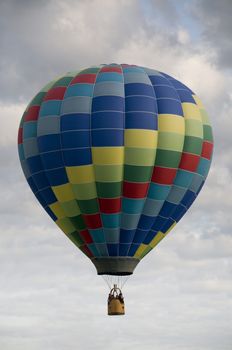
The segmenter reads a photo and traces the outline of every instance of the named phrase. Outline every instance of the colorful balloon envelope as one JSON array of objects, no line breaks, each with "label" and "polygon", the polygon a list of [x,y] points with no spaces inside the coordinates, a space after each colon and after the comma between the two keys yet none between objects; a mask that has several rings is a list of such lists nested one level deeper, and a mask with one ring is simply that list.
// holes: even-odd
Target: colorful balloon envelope
[{"label": "colorful balloon envelope", "polygon": [[109,64],[91,67],[77,72],[69,72],[46,85],[32,100],[22,117],[18,137],[19,156],[24,173],[29,185],[40,203],[58,226],[83,253],[89,257],[96,267],[98,274],[115,275],[131,275],[139,261],[158,244],[185,214],[198,195],[204,183],[210,167],[213,145],[212,130],[205,110],[199,98],[185,85],[168,75],[155,70],[134,65],[118,64]]}]

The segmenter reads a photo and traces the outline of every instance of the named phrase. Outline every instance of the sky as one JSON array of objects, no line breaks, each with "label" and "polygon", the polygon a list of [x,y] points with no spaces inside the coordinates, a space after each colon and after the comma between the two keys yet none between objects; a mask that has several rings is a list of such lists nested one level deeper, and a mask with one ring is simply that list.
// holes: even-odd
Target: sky
[{"label": "sky", "polygon": [[[231,18],[232,4],[230,0],[191,0],[187,1],[155,0],[55,0],[0,0],[0,109],[1,113],[0,144],[1,169],[0,186],[1,199],[0,212],[0,350],[77,350],[121,349],[126,350],[231,350],[232,346],[232,234],[231,198],[232,192],[232,115],[231,111],[232,89],[232,48],[231,41],[232,23]],[[122,317],[107,317],[106,312],[106,300],[108,289],[101,277],[97,276],[94,266],[59,230],[36,201],[23,176],[17,154],[17,131],[19,122],[28,102],[48,81],[66,72],[98,64],[113,62],[135,64],[150,67],[170,74],[189,86],[202,100],[208,112],[214,131],[215,147],[213,161],[207,181],[198,198],[183,219],[172,231],[139,265],[125,287],[126,315]]]}]

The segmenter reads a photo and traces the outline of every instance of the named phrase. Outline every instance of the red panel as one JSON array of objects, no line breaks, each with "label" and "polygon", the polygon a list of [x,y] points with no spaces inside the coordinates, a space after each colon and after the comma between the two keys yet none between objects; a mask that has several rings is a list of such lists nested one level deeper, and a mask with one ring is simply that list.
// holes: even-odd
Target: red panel
[{"label": "red panel", "polygon": [[80,231],[79,233],[81,237],[85,242],[85,243],[90,244],[88,243],[93,243],[92,237],[91,236],[89,232],[87,231],[89,230],[82,230],[84,231]]},{"label": "red panel", "polygon": [[165,168],[156,166],[154,168],[151,181],[156,183],[163,184],[168,184],[166,185],[172,184],[174,180],[176,175],[177,169],[169,168]]},{"label": "red panel", "polygon": [[89,229],[94,229],[102,227],[101,218],[99,213],[97,214],[83,215],[84,220],[86,224]]},{"label": "red panel", "polygon": [[44,98],[44,101],[51,100],[62,100],[64,96],[65,92],[67,88],[68,87],[55,87],[51,89],[50,89],[47,93]]},{"label": "red panel", "polygon": [[123,185],[123,196],[130,198],[142,198],[146,197],[149,184],[150,183],[142,183],[128,182],[124,182]]},{"label": "red panel", "polygon": [[86,245],[82,246],[79,248],[89,257],[93,257],[93,254],[92,253]]},{"label": "red panel", "polygon": [[202,157],[210,160],[211,158],[212,153],[213,149],[213,143],[212,143],[205,141],[203,143],[202,149],[202,153],[201,155]]},{"label": "red panel", "polygon": [[183,153],[181,159],[181,161],[179,167],[181,169],[193,172],[195,172],[198,166],[200,159],[200,157],[201,156],[188,153]]},{"label": "red panel", "polygon": [[104,199],[106,198],[100,198],[99,200],[100,210],[101,212],[106,213],[117,213],[121,211],[121,198],[110,198]]},{"label": "red panel", "polygon": [[33,121],[37,121],[39,114],[40,106],[31,106],[26,113],[24,117],[24,122]]},{"label": "red panel", "polygon": [[18,144],[22,144],[23,142],[23,129],[21,126],[18,131]]},{"label": "red panel", "polygon": [[120,67],[114,66],[115,67],[106,66],[108,67],[103,67],[100,72],[102,73],[103,72],[113,72],[122,73],[122,71]]},{"label": "red panel", "polygon": [[72,80],[71,85],[77,83],[94,83],[96,78],[96,74],[82,74],[77,76]]}]

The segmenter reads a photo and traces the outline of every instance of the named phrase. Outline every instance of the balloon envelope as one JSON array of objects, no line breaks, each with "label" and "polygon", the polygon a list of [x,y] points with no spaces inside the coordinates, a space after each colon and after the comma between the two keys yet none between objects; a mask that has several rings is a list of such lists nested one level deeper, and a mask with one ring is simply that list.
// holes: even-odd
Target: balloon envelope
[{"label": "balloon envelope", "polygon": [[95,265],[99,274],[130,275],[139,261],[158,244],[183,216],[196,198],[204,183],[210,166],[213,146],[212,130],[205,110],[199,98],[185,85],[166,74],[147,68],[131,65],[110,64],[88,68],[78,72],[70,72],[46,85],[33,99],[27,108],[21,120],[18,137],[18,145],[21,164],[28,183],[40,203],[53,220],[81,251],[89,257]]}]

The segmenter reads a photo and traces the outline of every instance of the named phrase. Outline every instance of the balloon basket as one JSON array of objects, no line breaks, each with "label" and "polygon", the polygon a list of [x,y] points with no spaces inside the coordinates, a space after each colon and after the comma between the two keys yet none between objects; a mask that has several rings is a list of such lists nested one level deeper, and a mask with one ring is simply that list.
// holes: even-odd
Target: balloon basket
[{"label": "balloon basket", "polygon": [[108,315],[112,316],[115,315],[124,315],[125,313],[125,308],[124,299],[121,291],[120,288],[118,288],[116,284],[115,284],[113,288],[111,290],[108,297]]}]

